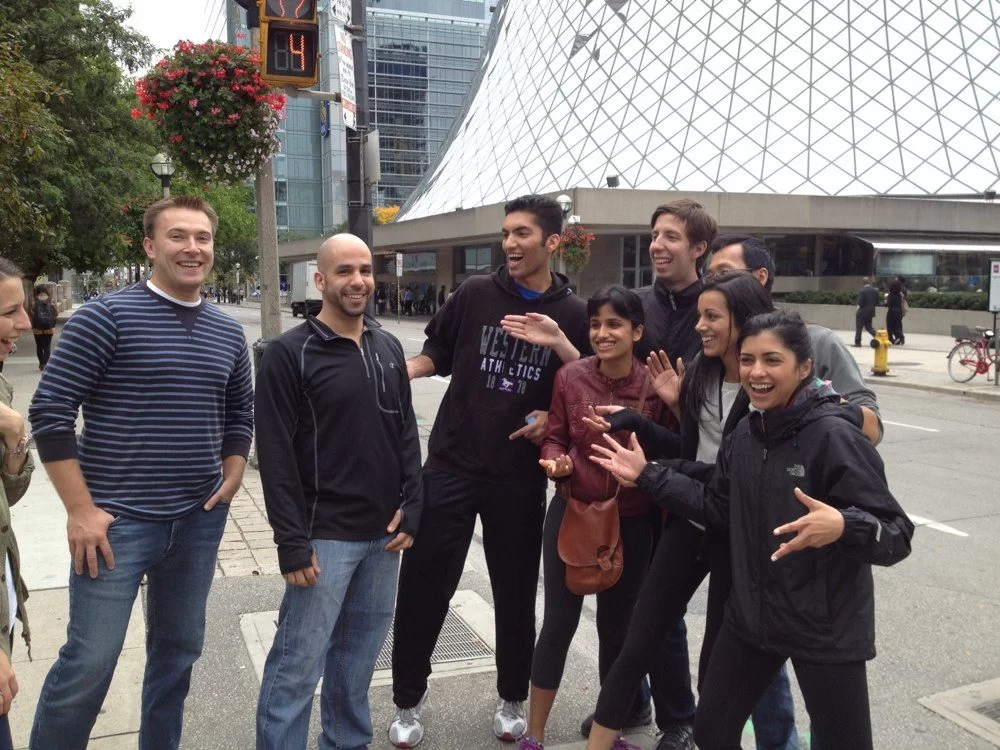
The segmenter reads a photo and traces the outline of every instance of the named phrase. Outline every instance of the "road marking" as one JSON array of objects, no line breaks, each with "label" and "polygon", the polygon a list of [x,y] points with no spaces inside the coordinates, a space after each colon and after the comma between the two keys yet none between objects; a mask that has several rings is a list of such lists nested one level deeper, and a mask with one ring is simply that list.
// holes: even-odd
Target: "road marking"
[{"label": "road marking", "polygon": [[968,534],[942,523],[936,522],[931,519],[924,518],[913,514],[907,514],[911,521],[917,526],[921,526],[960,537],[968,537]]},{"label": "road marking", "polygon": [[408,337],[407,340],[419,343],[424,343],[425,339],[427,338],[415,339],[417,338]]},{"label": "road marking", "polygon": [[889,425],[930,432],[936,433],[941,431],[938,429],[930,428],[884,420],[882,420],[884,425]]},{"label": "road marking", "polygon": [[436,375],[432,375],[431,379],[448,384],[450,384],[450,377],[444,377]]}]

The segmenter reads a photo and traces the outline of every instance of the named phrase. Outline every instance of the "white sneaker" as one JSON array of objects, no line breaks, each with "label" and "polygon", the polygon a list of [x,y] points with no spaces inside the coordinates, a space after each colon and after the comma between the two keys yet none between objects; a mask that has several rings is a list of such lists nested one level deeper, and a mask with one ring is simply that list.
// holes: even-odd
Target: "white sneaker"
[{"label": "white sneaker", "polygon": [[427,701],[429,693],[429,687],[415,707],[401,710],[398,706],[388,731],[389,740],[394,747],[405,749],[414,748],[421,742],[424,732],[421,715]]},{"label": "white sneaker", "polygon": [[494,733],[498,739],[509,742],[517,741],[525,734],[527,727],[524,705],[523,701],[507,701],[500,699],[497,704],[497,708],[494,718]]}]

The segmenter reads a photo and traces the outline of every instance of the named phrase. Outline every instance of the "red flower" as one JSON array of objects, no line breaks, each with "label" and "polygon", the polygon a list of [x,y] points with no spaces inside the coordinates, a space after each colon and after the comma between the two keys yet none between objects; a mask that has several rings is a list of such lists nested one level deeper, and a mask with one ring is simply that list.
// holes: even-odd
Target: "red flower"
[{"label": "red flower", "polygon": [[182,143],[184,139],[182,135],[178,134],[170,136],[169,140],[173,143],[178,144]]},{"label": "red flower", "polygon": [[143,115],[143,110],[136,108],[131,109],[131,117],[134,119],[140,119]]}]

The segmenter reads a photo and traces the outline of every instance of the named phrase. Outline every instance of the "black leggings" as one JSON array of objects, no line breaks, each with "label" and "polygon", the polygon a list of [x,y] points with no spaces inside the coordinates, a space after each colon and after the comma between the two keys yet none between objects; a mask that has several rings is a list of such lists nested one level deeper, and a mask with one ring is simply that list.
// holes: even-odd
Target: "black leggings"
[{"label": "black leggings", "polygon": [[[558,554],[557,546],[560,527],[567,503],[558,495],[551,500],[544,524],[542,549],[545,595],[543,624],[534,652],[531,675],[531,684],[543,689],[556,690],[560,684],[569,648],[579,623],[584,597],[570,592],[565,586],[565,566]],[[623,546],[623,567],[621,577],[615,585],[597,595],[597,630],[599,638],[598,662],[599,678],[603,681],[622,648],[640,587],[649,563],[653,519],[650,513],[636,517],[620,518],[620,533]],[[630,687],[635,694],[641,679],[641,674]]]},{"label": "black leggings", "polygon": [[602,726],[614,729],[622,728],[630,712],[640,680],[655,662],[668,632],[686,612],[686,606],[709,571],[709,564],[704,553],[705,534],[682,518],[670,516],[639,593],[633,618],[622,651],[603,682],[596,708],[595,719]]},{"label": "black leggings", "polygon": [[[788,656],[761,651],[740,640],[727,625],[723,625],[713,649],[695,720],[695,741],[700,750],[739,750],[742,730],[753,708],[786,660]],[[825,747],[869,750],[873,747],[865,662],[819,663],[792,658],[792,663],[811,719],[813,736]]]},{"label": "black leggings", "polygon": [[45,367],[50,357],[53,334],[35,334],[36,353],[40,367]]}]

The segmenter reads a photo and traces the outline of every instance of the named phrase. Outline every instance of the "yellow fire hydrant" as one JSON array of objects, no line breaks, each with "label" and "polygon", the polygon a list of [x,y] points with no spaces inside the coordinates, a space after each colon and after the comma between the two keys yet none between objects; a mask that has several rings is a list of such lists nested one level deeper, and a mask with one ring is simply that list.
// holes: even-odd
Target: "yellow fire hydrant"
[{"label": "yellow fire hydrant", "polygon": [[891,343],[886,329],[878,329],[875,338],[871,340],[870,346],[874,349],[874,363],[872,369],[874,375],[884,376],[889,373],[888,358],[888,353]]}]

